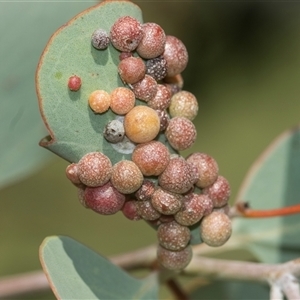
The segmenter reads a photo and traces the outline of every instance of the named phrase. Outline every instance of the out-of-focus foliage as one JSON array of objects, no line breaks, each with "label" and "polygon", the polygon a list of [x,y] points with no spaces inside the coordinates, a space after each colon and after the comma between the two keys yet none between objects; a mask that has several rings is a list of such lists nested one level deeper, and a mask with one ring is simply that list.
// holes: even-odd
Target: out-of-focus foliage
[{"label": "out-of-focus foliage", "polygon": [[32,2],[24,1],[12,2],[8,1],[0,3],[0,32],[1,40],[0,55],[1,59],[0,78],[0,173],[0,188],[21,178],[44,165],[51,155],[38,146],[38,141],[47,133],[40,117],[35,90],[34,76],[38,61],[47,41],[55,30],[62,25],[65,21],[93,3],[76,3],[40,2]]}]

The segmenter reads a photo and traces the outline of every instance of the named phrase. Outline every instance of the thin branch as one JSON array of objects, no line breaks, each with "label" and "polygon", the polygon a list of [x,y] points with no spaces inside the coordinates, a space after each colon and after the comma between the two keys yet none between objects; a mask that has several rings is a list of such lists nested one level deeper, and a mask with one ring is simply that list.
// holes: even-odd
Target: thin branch
[{"label": "thin branch", "polygon": [[168,280],[167,280],[166,284],[172,292],[174,296],[175,296],[177,300],[188,300],[189,298],[185,291],[181,288],[180,284],[173,278],[172,278]]},{"label": "thin branch", "polygon": [[274,285],[271,285],[270,294],[270,300],[284,300],[284,296],[282,292],[281,287],[276,284],[272,284]]},{"label": "thin branch", "polygon": [[122,268],[127,270],[131,270],[139,268],[147,268],[151,267],[153,263],[156,259],[156,250],[157,246],[156,245],[152,245],[147,247],[136,250],[131,252],[118,255],[110,257],[110,261]]},{"label": "thin branch", "polygon": [[273,283],[272,282],[272,287],[275,283],[276,286],[280,286],[283,293],[286,297],[289,300],[291,300],[300,299],[299,281],[297,279],[295,276],[289,273],[285,273],[287,274],[283,274],[278,280]]},{"label": "thin branch", "polygon": [[284,207],[275,209],[261,210],[255,210],[250,208],[248,203],[246,202],[241,202],[241,201],[236,203],[236,205],[231,208],[230,212],[230,216],[233,217],[255,218],[262,218],[275,217],[291,215],[296,214],[300,214],[300,204]]},{"label": "thin branch", "polygon": [[213,259],[201,257],[199,256],[192,259],[191,263],[189,265],[185,270],[186,273],[201,275],[212,278],[229,279],[245,280],[269,283],[271,288],[270,297],[271,300],[282,300],[284,294],[288,300],[300,299],[300,293],[299,282],[296,277],[300,275],[300,259],[293,260],[282,264],[267,264],[247,262],[232,261],[217,259]]},{"label": "thin branch", "polygon": [[190,264],[185,268],[185,273],[195,275],[201,275],[207,278],[216,279],[233,279],[254,281],[265,282],[268,275],[272,268],[276,266],[259,263],[249,262],[233,261],[229,260],[206,258],[197,256],[192,259]]},{"label": "thin branch", "polygon": [[6,299],[9,297],[18,296],[31,293],[43,292],[50,289],[48,282],[45,275],[42,271],[34,271],[36,272],[31,272],[19,275],[14,275],[1,278],[0,283],[0,299]]},{"label": "thin branch", "polygon": [[185,268],[185,273],[201,275],[212,278],[229,279],[249,280],[253,281],[262,282],[268,282],[276,280],[285,274],[291,274],[295,277],[300,277],[300,259],[293,260],[282,264],[269,264],[250,262],[237,261],[218,259],[207,258],[198,256],[194,256],[190,264]]},{"label": "thin branch", "polygon": [[[278,295],[278,289],[276,290],[278,286],[288,299],[300,299],[298,282],[295,277],[300,277],[300,259],[298,259],[281,264],[266,264],[250,262],[234,261],[207,258],[199,256],[201,247],[197,246],[192,260],[188,267],[184,270],[184,274],[198,275],[202,275],[209,278],[236,279],[241,280],[248,280],[269,283],[271,287],[271,294],[274,299],[274,295]],[[48,283],[43,272],[39,271],[0,279],[0,299],[4,299],[10,297],[26,293],[39,292],[49,289]],[[110,260],[117,265],[127,270],[131,270],[141,268],[145,268],[152,269],[156,258],[156,245],[152,245],[129,253],[111,257]],[[165,275],[164,281],[168,281],[174,274]]]}]

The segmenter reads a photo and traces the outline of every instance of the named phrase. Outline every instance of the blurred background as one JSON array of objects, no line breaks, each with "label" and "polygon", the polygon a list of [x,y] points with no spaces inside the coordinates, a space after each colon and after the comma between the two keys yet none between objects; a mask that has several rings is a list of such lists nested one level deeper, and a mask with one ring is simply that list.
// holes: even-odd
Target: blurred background
[{"label": "blurred background", "polygon": [[[270,2],[160,1],[133,1],[142,8],[145,22],[155,22],[161,25],[167,34],[176,36],[184,42],[188,50],[190,59],[188,66],[183,73],[185,84],[183,88],[195,94],[199,102],[199,113],[195,122],[198,132],[197,143],[183,155],[197,151],[205,152],[213,156],[219,164],[221,174],[231,182],[233,202],[247,171],[256,158],[277,135],[299,122],[300,102],[300,4],[293,2]],[[112,255],[136,249],[156,242],[156,232],[143,222],[132,222],[124,218],[122,213],[106,218],[83,208],[78,202],[76,190],[65,177],[66,162],[43,149],[39,148],[38,143],[47,133],[39,115],[34,84],[34,75],[39,57],[51,34],[73,16],[96,2],[89,1],[75,2],[12,2],[0,3],[0,170],[0,276],[4,276],[39,269],[38,248],[44,238],[50,235],[67,235],[85,244],[103,255]],[[45,297],[51,299],[51,293]],[[35,171],[28,174],[29,169]]]}]

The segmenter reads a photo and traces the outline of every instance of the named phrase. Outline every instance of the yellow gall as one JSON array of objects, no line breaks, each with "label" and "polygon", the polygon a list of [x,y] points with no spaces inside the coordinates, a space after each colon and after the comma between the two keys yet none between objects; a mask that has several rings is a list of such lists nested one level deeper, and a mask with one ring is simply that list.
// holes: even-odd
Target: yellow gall
[{"label": "yellow gall", "polygon": [[126,114],[134,107],[135,103],[135,96],[133,92],[129,89],[124,87],[119,87],[115,89],[111,93],[110,97],[111,97],[110,107],[113,112],[119,115],[124,115]]},{"label": "yellow gall", "polygon": [[124,121],[125,133],[130,140],[135,143],[144,143],[148,142],[152,140],[156,137],[159,132],[160,128],[160,120],[158,115],[156,111],[150,107],[146,106],[139,105],[134,107],[129,113],[125,115]]},{"label": "yellow gall", "polygon": [[103,113],[107,111],[109,109],[111,100],[110,94],[103,90],[96,90],[90,94],[88,101],[90,108],[96,113]]}]

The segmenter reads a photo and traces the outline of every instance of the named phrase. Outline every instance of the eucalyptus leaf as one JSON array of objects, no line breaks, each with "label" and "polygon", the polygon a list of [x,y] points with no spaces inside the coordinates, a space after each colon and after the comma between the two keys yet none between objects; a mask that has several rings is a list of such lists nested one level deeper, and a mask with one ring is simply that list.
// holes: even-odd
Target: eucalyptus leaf
[{"label": "eucalyptus leaf", "polygon": [[78,3],[43,3],[23,1],[13,2],[7,1],[0,3],[0,32],[1,40],[0,55],[1,59],[0,78],[0,172],[0,188],[18,180],[40,167],[50,158],[49,154],[37,145],[41,136],[46,134],[45,127],[40,116],[36,97],[34,81],[35,71],[40,55],[49,36],[70,17],[93,4],[84,2]]},{"label": "eucalyptus leaf", "polygon": [[227,300],[243,300],[258,299],[262,300],[265,299],[269,299],[270,289],[267,285],[263,285],[260,283],[247,282],[235,281],[229,280],[231,281],[214,281],[191,292],[190,299],[197,299],[214,300],[218,299]]},{"label": "eucalyptus leaf", "polygon": [[[91,43],[91,35],[97,29],[102,28],[108,33],[116,20],[125,15],[131,16],[142,22],[142,14],[140,9],[130,1],[104,1],[78,15],[61,28],[53,35],[48,43],[39,63],[36,80],[41,112],[51,136],[42,140],[40,144],[69,161],[76,162],[86,153],[96,151],[102,152],[109,156],[112,162],[115,163],[122,159],[130,158],[129,154],[123,153],[117,149],[103,137],[103,131],[106,124],[117,117],[112,111],[101,114],[95,114],[88,106],[88,97],[95,90],[102,89],[110,93],[115,88],[123,85],[118,74],[118,65],[120,52],[111,45],[106,50],[96,50]],[[78,75],[82,81],[81,89],[76,92],[69,91],[67,87],[68,80],[71,75]]]},{"label": "eucalyptus leaf", "polygon": [[[48,43],[39,63],[36,79],[37,89],[42,116],[51,136],[42,140],[40,144],[67,160],[71,162],[76,162],[88,152],[99,151],[109,156],[113,164],[121,160],[130,158],[130,153],[126,153],[107,141],[103,136],[103,129],[109,121],[118,117],[110,110],[102,114],[96,114],[88,107],[88,97],[95,90],[103,89],[109,93],[117,87],[124,86],[118,74],[118,68],[120,52],[111,45],[105,50],[96,50],[91,43],[91,35],[98,28],[104,29],[109,35],[110,29],[117,19],[123,16],[130,16],[142,22],[142,14],[139,7],[129,1],[105,1],[86,10],[69,21],[66,25],[55,32]],[[82,85],[79,91],[75,92],[70,91],[67,86],[68,80],[73,74],[81,77]],[[165,143],[165,135],[160,135],[159,139]],[[137,104],[147,104],[141,102],[137,100]],[[175,151],[169,146],[170,152]]]},{"label": "eucalyptus leaf", "polygon": [[157,276],[153,274],[142,280],[133,278],[121,269],[106,259],[85,246],[68,237],[60,236],[53,236],[45,239],[40,248],[40,259],[45,273],[52,289],[55,295],[58,299],[151,299],[158,299],[158,285]]},{"label": "eucalyptus leaf", "polygon": [[[276,139],[265,151],[258,159],[251,168],[246,177],[239,193],[237,199],[249,202],[251,208],[256,209],[270,209],[279,208],[292,205],[299,204],[300,186],[300,126],[285,132]],[[299,215],[293,215],[289,216],[258,219],[247,219],[241,218],[234,221],[234,236],[230,241],[234,243],[236,242],[254,253],[259,260],[269,263],[275,263],[285,261],[299,257],[300,249],[300,219]]]}]

